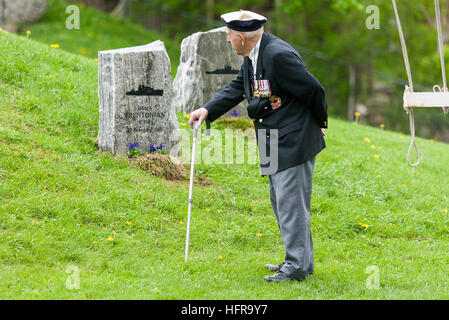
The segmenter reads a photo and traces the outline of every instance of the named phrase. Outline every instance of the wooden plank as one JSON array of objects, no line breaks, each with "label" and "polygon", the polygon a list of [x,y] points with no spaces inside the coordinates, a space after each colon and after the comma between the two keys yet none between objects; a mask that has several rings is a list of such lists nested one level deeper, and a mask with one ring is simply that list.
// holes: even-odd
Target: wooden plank
[{"label": "wooden plank", "polygon": [[404,94],[404,107],[410,108],[429,107],[449,107],[449,92],[407,92],[407,90]]}]

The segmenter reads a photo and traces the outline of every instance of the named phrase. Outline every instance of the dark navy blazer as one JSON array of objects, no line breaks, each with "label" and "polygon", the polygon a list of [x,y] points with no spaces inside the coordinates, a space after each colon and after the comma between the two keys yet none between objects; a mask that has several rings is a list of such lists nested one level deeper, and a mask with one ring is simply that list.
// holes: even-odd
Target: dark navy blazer
[{"label": "dark navy blazer", "polygon": [[[265,144],[268,154],[270,149],[270,137],[274,137],[269,129],[277,129],[278,145],[278,156],[276,170],[274,171],[267,169],[268,164],[264,164],[261,157],[261,175],[271,174],[305,162],[311,159],[326,146],[320,128],[327,128],[327,104],[324,89],[316,78],[306,69],[298,52],[284,41],[268,33],[264,33],[261,40],[258,57],[256,79],[270,80],[272,95],[280,98],[281,105],[275,108],[268,98],[260,98],[252,97],[252,91],[248,75],[248,57],[244,57],[244,62],[236,78],[216,94],[214,98],[203,106],[208,110],[208,120],[212,122],[241,102],[246,98],[248,102],[248,116],[253,119],[260,152],[261,143]],[[259,131],[265,135],[258,135]],[[260,129],[267,129],[261,132]]]}]

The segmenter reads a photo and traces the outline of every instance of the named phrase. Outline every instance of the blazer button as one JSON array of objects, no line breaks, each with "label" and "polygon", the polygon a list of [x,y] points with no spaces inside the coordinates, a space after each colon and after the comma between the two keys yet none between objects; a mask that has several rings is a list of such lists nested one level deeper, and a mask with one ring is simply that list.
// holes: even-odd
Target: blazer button
[{"label": "blazer button", "polygon": [[263,121],[263,119],[259,119],[259,123],[262,123]]},{"label": "blazer button", "polygon": [[271,137],[269,135],[265,136],[269,139]]},{"label": "blazer button", "polygon": [[267,106],[263,108],[265,109],[265,110],[269,108]]},{"label": "blazer button", "polygon": [[244,93],[243,96],[244,100],[246,97],[246,95]]}]

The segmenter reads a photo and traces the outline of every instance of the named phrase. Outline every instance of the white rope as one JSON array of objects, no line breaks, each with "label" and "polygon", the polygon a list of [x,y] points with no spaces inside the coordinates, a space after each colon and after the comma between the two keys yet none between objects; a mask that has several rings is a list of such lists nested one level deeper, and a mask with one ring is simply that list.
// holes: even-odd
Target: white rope
[{"label": "white rope", "polygon": [[[437,26],[438,38],[439,51],[440,55],[442,73],[443,83],[443,89],[438,86],[433,87],[435,92],[435,87],[439,87],[438,88],[441,93],[442,91],[447,92],[448,90],[446,76],[445,64],[444,55],[444,45],[442,32],[441,17],[440,11],[439,0],[434,0],[435,5],[436,17]],[[449,112],[449,107],[444,107],[443,109],[446,114]]]},{"label": "white rope", "polygon": [[411,92],[414,92],[411,70],[408,56],[407,49],[404,36],[400,19],[397,8],[396,1],[392,0],[396,17],[396,18],[399,34],[401,45],[403,55],[406,69],[408,78],[409,85]]},{"label": "white rope", "polygon": [[[415,140],[415,126],[413,109],[411,107],[408,112],[410,117],[410,125],[411,139],[411,143],[408,150],[407,157],[407,162],[411,167],[415,167],[418,166],[421,160],[420,156]],[[415,163],[411,163],[410,160],[410,154],[413,146],[415,150],[417,155],[417,160]]]},{"label": "white rope", "polygon": [[[405,111],[409,114],[410,120],[411,143],[410,144],[407,155],[407,162],[410,166],[415,167],[420,163],[420,156],[415,140],[415,125],[414,118],[413,109],[404,106]],[[413,84],[411,71],[404,34],[403,32],[401,23],[397,8],[396,1],[392,0],[395,13],[396,19],[400,40],[403,55],[408,79],[409,87],[405,89],[413,93]],[[418,159],[416,163],[410,163],[410,154],[413,147],[415,149]]]}]

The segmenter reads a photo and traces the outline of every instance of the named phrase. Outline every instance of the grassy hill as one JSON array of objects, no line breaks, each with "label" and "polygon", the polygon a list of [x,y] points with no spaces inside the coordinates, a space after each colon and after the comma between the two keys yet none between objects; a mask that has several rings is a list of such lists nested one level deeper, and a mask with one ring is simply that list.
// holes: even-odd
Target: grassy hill
[{"label": "grassy hill", "polygon": [[[449,258],[447,254],[449,235],[449,201],[447,192],[449,149],[447,145],[422,139],[417,140],[424,162],[417,168],[409,168],[404,160],[410,139],[407,135],[332,119],[326,140],[328,147],[317,157],[312,204],[312,229],[315,251],[316,273],[304,283],[267,284],[262,277],[268,274],[263,264],[281,262],[285,253],[268,195],[268,179],[260,177],[257,165],[199,165],[197,174],[210,180],[210,184],[195,186],[189,264],[184,264],[184,247],[187,210],[188,183],[166,181],[129,165],[125,158],[98,151],[92,139],[98,134],[97,64],[94,60],[14,35],[0,32],[0,217],[0,299],[346,299],[449,299]],[[80,280],[79,289],[71,290],[65,284],[76,269]],[[374,269],[379,271],[380,289],[374,289],[367,285]],[[226,123],[212,125],[223,130]],[[178,114],[179,122],[185,121],[182,114]]]},{"label": "grassy hill", "polygon": [[80,12],[80,29],[76,29],[70,30],[66,28],[66,21],[69,16],[66,12],[67,6],[75,4],[60,0],[48,0],[49,8],[47,12],[38,23],[30,25],[21,26],[19,34],[26,36],[28,29],[31,33],[29,37],[38,41],[49,44],[58,44],[61,49],[84,56],[95,59],[98,55],[98,51],[142,45],[158,40],[163,40],[171,60],[173,78],[176,72],[179,63],[180,49],[180,44],[153,31],[145,29],[138,25],[134,24],[129,20],[118,17],[113,17],[109,14],[82,5],[78,5]]}]

